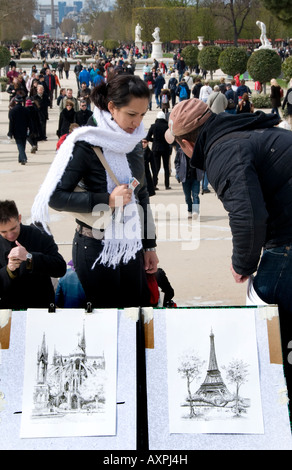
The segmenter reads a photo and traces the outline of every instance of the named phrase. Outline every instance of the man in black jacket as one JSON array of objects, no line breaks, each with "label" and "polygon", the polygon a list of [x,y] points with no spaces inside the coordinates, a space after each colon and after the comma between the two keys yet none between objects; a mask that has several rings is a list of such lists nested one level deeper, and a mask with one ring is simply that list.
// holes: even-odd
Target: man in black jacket
[{"label": "man in black jacket", "polygon": [[168,127],[164,112],[162,111],[157,113],[157,118],[153,124],[150,127],[145,140],[153,142],[152,146],[152,150],[154,157],[156,168],[156,174],[153,174],[153,178],[155,189],[157,189],[158,179],[158,175],[160,170],[161,164],[161,158],[162,158],[164,170],[164,177],[165,189],[171,189],[169,185],[169,163],[171,152],[171,148],[165,139],[164,135]]},{"label": "man in black jacket", "polygon": [[50,103],[48,95],[45,93],[45,89],[43,85],[39,84],[37,87],[37,95],[34,97],[34,101],[37,107],[40,122],[41,128],[41,134],[39,138],[39,140],[47,140],[46,131],[47,121],[49,117],[48,108]]},{"label": "man in black jacket", "polygon": [[[292,260],[292,160],[291,156],[292,140],[292,132],[275,127],[280,121],[276,115],[257,112],[251,115],[238,115],[234,116],[224,113],[217,115],[213,114],[206,104],[199,100],[193,99],[177,104],[171,113],[169,120],[169,130],[165,133],[169,144],[175,140],[180,144],[183,150],[191,159],[191,166],[206,171],[208,179],[229,214],[229,221],[232,233],[233,247],[231,270],[236,282],[241,283],[257,272],[252,283],[257,294],[266,304],[278,304],[280,318],[283,349],[287,347],[292,338]],[[290,368],[284,353],[284,366]]]},{"label": "man in black jacket", "polygon": [[26,226],[21,223],[21,216],[18,212],[15,202],[6,200],[7,201],[0,201],[0,309],[8,309],[21,310],[29,308],[49,308],[50,304],[55,302],[55,295],[51,277],[62,277],[66,272],[66,264],[63,258],[58,252],[58,248],[54,241],[52,236],[47,235],[34,226]]},{"label": "man in black jacket", "polygon": [[53,99],[54,91],[56,87],[56,84],[54,75],[52,74],[50,69],[48,68],[46,71],[46,76],[45,74],[44,80],[47,86],[50,104],[50,109],[52,109],[53,103]]},{"label": "man in black jacket", "polygon": [[28,111],[23,105],[23,100],[22,96],[17,95],[15,98],[15,105],[9,112],[9,130],[8,135],[15,138],[16,146],[17,144],[19,154],[18,157],[18,162],[25,166],[27,159],[26,152],[25,152],[27,136],[29,131],[31,130],[31,122],[29,116]]},{"label": "man in black jacket", "polygon": [[93,112],[87,108],[87,104],[86,100],[81,100],[80,105],[80,109],[75,115],[75,121],[79,126],[83,126],[87,125],[89,118],[92,116]]}]

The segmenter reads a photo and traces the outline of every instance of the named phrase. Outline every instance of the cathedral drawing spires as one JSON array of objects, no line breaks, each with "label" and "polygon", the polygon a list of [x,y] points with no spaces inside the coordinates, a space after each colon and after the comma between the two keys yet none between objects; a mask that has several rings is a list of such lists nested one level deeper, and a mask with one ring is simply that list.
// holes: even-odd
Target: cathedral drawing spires
[{"label": "cathedral drawing spires", "polygon": [[37,375],[33,398],[34,404],[33,417],[62,414],[79,411],[88,412],[88,410],[100,412],[104,406],[105,401],[104,396],[104,383],[103,373],[105,370],[105,360],[104,353],[101,355],[89,356],[86,351],[86,345],[85,326],[83,323],[83,331],[78,334],[79,337],[76,348],[70,353],[64,354],[57,351],[55,346],[53,355],[50,362],[45,332],[43,335],[42,342],[37,353]]}]

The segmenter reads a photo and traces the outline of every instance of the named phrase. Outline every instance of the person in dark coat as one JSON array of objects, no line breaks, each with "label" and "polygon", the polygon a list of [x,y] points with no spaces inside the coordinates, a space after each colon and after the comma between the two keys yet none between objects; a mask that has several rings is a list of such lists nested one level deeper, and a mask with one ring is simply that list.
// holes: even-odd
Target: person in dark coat
[{"label": "person in dark coat", "polygon": [[245,81],[243,78],[240,82],[240,84],[237,89],[237,92],[236,90],[238,100],[242,98],[243,94],[246,93],[250,95],[251,95],[251,91],[249,87],[246,84],[245,86]]},{"label": "person in dark coat", "polygon": [[155,101],[156,99],[157,108],[161,108],[161,92],[165,83],[165,80],[162,74],[162,72],[159,72],[157,77],[155,80],[154,85]]},{"label": "person in dark coat", "polygon": [[55,91],[56,85],[55,78],[50,69],[48,68],[44,77],[44,81],[47,87],[50,103],[50,109],[52,109],[53,103],[54,89]]},{"label": "person in dark coat", "polygon": [[194,98],[199,98],[200,94],[201,87],[203,86],[203,85],[200,78],[196,78],[194,84],[195,82],[193,89],[192,88],[192,93]]},{"label": "person in dark coat", "polygon": [[30,121],[30,125],[29,132],[27,136],[27,141],[30,143],[31,147],[31,153],[35,153],[37,151],[38,147],[38,141],[41,134],[41,126],[40,122],[37,108],[33,101],[29,99],[27,99],[25,105],[28,112]]},{"label": "person in dark coat", "polygon": [[235,282],[242,283],[248,280],[260,302],[278,305],[282,339],[284,367],[288,388],[288,393],[291,403],[292,393],[292,365],[288,361],[292,327],[292,171],[291,149],[292,145],[292,132],[276,127],[279,123],[279,117],[275,114],[266,114],[260,111],[252,114],[230,115],[226,113],[215,115],[202,101],[194,99],[178,104],[170,114],[171,126],[166,135],[169,144],[175,139],[190,158],[190,165],[206,171],[209,181],[229,214],[229,222],[232,234],[233,251],[231,269]]},{"label": "person in dark coat", "polygon": [[59,124],[57,132],[58,137],[60,137],[65,134],[69,134],[69,128],[71,123],[75,122],[75,117],[76,113],[74,109],[74,104],[72,101],[68,100],[66,102],[66,106],[62,111],[60,114],[59,119]]},{"label": "person in dark coat", "polygon": [[27,159],[26,152],[25,152],[27,136],[28,132],[31,128],[31,124],[28,112],[26,108],[23,105],[24,100],[22,96],[18,96],[14,97],[15,105],[9,112],[9,129],[8,134],[10,138],[14,137],[18,150],[18,162],[25,166]]},{"label": "person in dark coat", "polygon": [[177,68],[179,76],[179,81],[181,81],[186,68],[186,65],[184,60],[181,56],[177,63]]},{"label": "person in dark coat", "polygon": [[278,84],[278,83],[276,79],[272,79],[270,83],[271,83],[271,92],[270,96],[272,108],[271,112],[276,114],[280,117],[279,111],[278,108],[281,107],[281,88]]},{"label": "person in dark coat", "polygon": [[48,113],[48,109],[50,102],[48,96],[45,92],[44,87],[43,85],[39,84],[37,87],[37,93],[34,97],[34,101],[37,107],[40,122],[41,126],[41,134],[39,138],[40,141],[45,140],[47,140],[46,129],[47,121],[49,117]]},{"label": "person in dark coat", "polygon": [[176,90],[178,82],[175,76],[175,73],[172,73],[168,83],[168,89],[170,90],[172,105],[172,107],[174,107],[176,102]]},{"label": "person in dark coat", "polygon": [[10,96],[10,100],[14,98],[16,95],[20,95],[24,97],[25,98],[26,97],[28,93],[24,80],[22,79],[22,75],[19,75],[13,79],[12,83],[8,86],[7,90],[7,94],[8,92]]},{"label": "person in dark coat", "polygon": [[89,118],[92,116],[93,112],[87,108],[87,104],[86,100],[84,100],[80,102],[80,110],[76,113],[75,114],[75,121],[79,126],[83,126],[87,125]]},{"label": "person in dark coat", "polygon": [[91,89],[87,86],[85,82],[82,82],[77,94],[77,100],[81,101],[85,100],[87,105],[87,109],[90,110],[91,110],[91,101],[90,97],[91,93]]},{"label": "person in dark coat", "polygon": [[147,187],[148,191],[150,197],[156,194],[155,192],[154,181],[153,177],[157,174],[156,164],[154,158],[153,152],[152,151],[149,147],[148,142],[146,139],[142,139],[143,152],[145,167],[145,174],[147,183]]},{"label": "person in dark coat", "polygon": [[155,189],[157,189],[158,179],[158,175],[160,170],[161,164],[161,158],[163,162],[164,172],[164,179],[165,189],[172,189],[169,185],[169,161],[171,153],[171,148],[165,139],[164,135],[168,127],[168,124],[165,118],[165,114],[160,110],[157,115],[157,119],[155,121],[151,126],[147,134],[146,139],[149,143],[149,141],[153,142],[152,149],[156,165],[156,175],[153,175]]},{"label": "person in dark coat", "polygon": [[21,217],[14,201],[9,201],[0,201],[0,309],[7,309],[22,310],[30,308],[49,308],[50,304],[55,302],[55,294],[52,282],[51,277],[57,278],[63,276],[66,272],[66,263],[63,258],[58,252],[58,248],[52,236],[48,235],[35,226],[23,225]]}]

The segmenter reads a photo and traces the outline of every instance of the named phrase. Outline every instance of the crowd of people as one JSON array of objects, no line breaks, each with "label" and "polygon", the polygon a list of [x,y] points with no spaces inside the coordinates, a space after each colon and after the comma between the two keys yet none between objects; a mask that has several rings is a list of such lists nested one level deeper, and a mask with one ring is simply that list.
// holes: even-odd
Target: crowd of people
[{"label": "crowd of people", "polygon": [[[93,113],[91,97],[92,90],[103,82],[107,82],[108,74],[135,73],[135,61],[132,55],[130,62],[125,60],[132,49],[117,51],[114,57],[107,57],[102,47],[83,50],[79,42],[69,49],[62,46],[62,54],[57,44],[46,42],[39,47],[39,51],[48,51],[41,57],[57,57],[58,61],[50,65],[44,60],[39,71],[34,64],[29,72],[17,70],[15,61],[11,60],[11,68],[7,74],[9,81],[7,91],[10,95],[8,137],[14,137],[19,150],[19,163],[26,164],[27,160],[25,149],[26,141],[30,142],[32,154],[38,150],[38,142],[47,139],[46,125],[55,99],[59,110],[59,116],[56,134],[58,138],[57,150],[74,128],[86,126]],[[205,71],[197,70],[201,75],[192,76],[180,52],[175,52],[173,65],[168,67],[164,60],[145,61],[143,68],[143,79],[149,89],[149,100],[148,109],[152,110],[154,98],[158,112],[155,119],[143,141],[145,165],[150,196],[155,195],[158,189],[158,176],[162,163],[164,170],[164,189],[171,189],[169,177],[171,169],[171,153],[176,151],[176,180],[181,181],[190,218],[197,218],[199,211],[199,198],[200,188],[203,194],[210,192],[207,175],[190,170],[183,162],[185,157],[181,154],[181,150],[168,145],[164,137],[170,111],[179,102],[193,98],[197,98],[208,104],[211,110],[217,114],[224,112],[231,114],[254,113],[254,106],[251,100],[251,90],[238,75],[228,82],[222,77],[219,84],[211,88],[208,79],[203,80]],[[74,50],[79,53],[90,52],[98,58],[86,66],[78,60],[71,71],[75,74],[77,89],[76,97],[71,87],[61,87],[60,81],[68,78],[70,67],[68,57],[72,56]],[[291,127],[292,107],[288,98],[291,91],[290,87],[284,99],[283,91],[274,78],[271,82],[271,103],[272,113],[279,115],[279,106],[288,108],[288,122]],[[190,177],[191,184],[181,174],[182,166]],[[255,83],[255,91],[261,92],[261,84]],[[25,104],[26,113],[23,108]]]}]

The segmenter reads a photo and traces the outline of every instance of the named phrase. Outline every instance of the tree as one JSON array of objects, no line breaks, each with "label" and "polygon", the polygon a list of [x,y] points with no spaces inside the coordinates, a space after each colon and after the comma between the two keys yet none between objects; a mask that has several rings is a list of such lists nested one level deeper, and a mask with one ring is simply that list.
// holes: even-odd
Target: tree
[{"label": "tree", "polygon": [[197,47],[191,46],[186,46],[182,51],[181,55],[182,55],[186,64],[191,70],[197,65],[198,61],[198,55],[199,51]]},{"label": "tree", "polygon": [[282,63],[282,70],[284,77],[284,79],[288,82],[292,77],[292,56],[287,57],[289,58],[284,59],[286,60]]},{"label": "tree", "polygon": [[266,83],[270,81],[273,78],[277,78],[281,73],[281,59],[279,55],[274,51],[270,49],[261,49],[254,52],[250,57],[247,63],[247,69],[253,80],[258,81],[263,84],[264,94],[266,93]]},{"label": "tree", "polygon": [[221,52],[218,63],[220,69],[226,74],[233,76],[244,73],[246,70],[248,58],[247,54],[245,49],[241,48],[233,47],[228,47]]},{"label": "tree", "polygon": [[116,40],[111,39],[107,39],[103,42],[103,46],[108,50],[112,51],[113,49],[117,49],[119,46],[119,42]]},{"label": "tree", "polygon": [[192,395],[190,386],[194,379],[198,379],[201,374],[201,370],[204,363],[199,357],[195,355],[193,351],[186,353],[179,359],[180,366],[178,367],[178,371],[181,376],[186,379],[187,383],[187,389],[188,395],[187,400],[190,405],[190,417],[193,417],[195,414]]},{"label": "tree", "polygon": [[215,72],[219,67],[218,63],[219,57],[221,53],[221,49],[217,46],[206,46],[199,52],[198,57],[199,66],[203,69],[209,71],[210,71],[211,79],[213,79],[213,72]]},{"label": "tree", "polygon": [[205,4],[209,6],[214,16],[220,18],[221,22],[232,28],[233,32],[234,45],[237,46],[237,41],[242,31],[245,22],[251,11],[252,5],[256,0],[206,0]]},{"label": "tree", "polygon": [[22,50],[27,51],[28,51],[33,48],[34,44],[31,40],[25,39],[21,41],[20,46]]},{"label": "tree", "polygon": [[64,18],[60,26],[60,28],[65,37],[68,36],[68,37],[72,36],[73,30],[75,29],[76,31],[78,26],[77,24],[74,20],[69,18]]},{"label": "tree", "polygon": [[9,64],[11,57],[11,56],[10,52],[8,48],[4,46],[0,46],[0,69],[3,67],[7,66]]},{"label": "tree", "polygon": [[285,24],[291,24],[292,16],[292,5],[291,0],[262,0],[262,2],[266,9],[270,11],[274,16]]},{"label": "tree", "polygon": [[24,35],[32,33],[32,29],[34,24],[34,12],[36,8],[37,0],[1,0],[0,5],[0,40],[4,41],[11,40],[15,40],[19,41]]},{"label": "tree", "polygon": [[239,390],[242,385],[247,382],[248,370],[248,364],[246,364],[241,360],[235,359],[231,361],[227,367],[222,368],[226,370],[227,380],[231,383],[236,385],[235,399],[236,403],[235,408],[235,415],[239,415],[241,411],[239,404],[240,402]]}]

